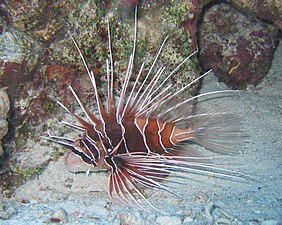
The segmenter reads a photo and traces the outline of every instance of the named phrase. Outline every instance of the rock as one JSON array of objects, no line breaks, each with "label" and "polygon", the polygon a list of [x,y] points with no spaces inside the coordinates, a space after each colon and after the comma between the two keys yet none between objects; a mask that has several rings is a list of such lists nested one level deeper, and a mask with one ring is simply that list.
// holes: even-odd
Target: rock
[{"label": "rock", "polygon": [[4,90],[0,90],[0,118],[5,119],[7,118],[9,110],[10,110],[10,103],[9,98],[7,94]]},{"label": "rock", "polygon": [[7,28],[0,36],[0,87],[8,87],[7,91],[10,95],[14,95],[19,88],[19,84],[24,80],[30,79],[33,74],[40,59],[39,54],[41,47],[37,42],[30,37],[24,33],[16,30],[12,28]]},{"label": "rock", "polygon": [[124,211],[124,212],[118,215],[121,220],[121,224],[144,224],[144,219],[139,211],[133,211],[133,210],[129,212]]},{"label": "rock", "polygon": [[248,87],[248,85],[257,85],[267,73],[271,64],[274,52],[276,42],[277,30],[274,26],[264,24],[264,23],[252,20],[248,17],[240,12],[235,8],[228,4],[223,3],[221,4],[215,5],[208,9],[204,14],[202,22],[200,25],[200,35],[199,39],[200,51],[200,65],[204,70],[213,69],[219,78],[219,80],[224,82],[229,86],[236,89],[244,89]]},{"label": "rock", "polygon": [[192,219],[194,218],[192,218],[188,216],[188,217],[185,218],[183,222],[183,224],[192,224],[194,220]]},{"label": "rock", "polygon": [[277,225],[281,224],[281,220],[280,222],[275,220],[266,220],[268,221],[264,221],[260,224],[265,225]]},{"label": "rock", "polygon": [[242,11],[251,14],[256,17],[273,22],[278,28],[282,30],[282,1],[264,0],[227,0],[227,2],[229,2]]},{"label": "rock", "polygon": [[9,13],[13,27],[19,30],[24,31],[32,35],[36,38],[43,41],[47,42],[51,40],[57,32],[61,29],[64,24],[63,18],[59,15],[59,11],[55,5],[50,3],[45,0],[23,1],[18,1],[12,0],[7,2],[8,13]]},{"label": "rock", "polygon": [[156,222],[157,224],[161,224],[161,225],[165,224],[170,225],[178,225],[182,223],[181,220],[181,218],[174,216],[159,216],[158,218],[157,216]]},{"label": "rock", "polygon": [[55,211],[52,215],[50,221],[54,223],[66,223],[68,222],[68,218],[67,213],[63,208],[58,209],[56,212]]},{"label": "rock", "polygon": [[6,92],[2,90],[0,90],[0,157],[4,152],[2,146],[2,145],[1,141],[3,137],[7,134],[8,130],[8,121],[6,120],[7,118],[10,107],[10,103],[9,98]]}]

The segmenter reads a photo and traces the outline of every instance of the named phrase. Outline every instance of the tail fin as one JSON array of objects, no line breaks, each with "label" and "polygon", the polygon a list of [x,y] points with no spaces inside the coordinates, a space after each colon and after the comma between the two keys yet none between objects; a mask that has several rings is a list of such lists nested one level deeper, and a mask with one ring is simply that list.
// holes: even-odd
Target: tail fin
[{"label": "tail fin", "polygon": [[242,131],[241,124],[239,118],[235,115],[231,113],[227,112],[213,112],[209,113],[198,113],[194,115],[187,117],[175,125],[181,128],[181,124],[189,124],[189,129],[183,127],[183,132],[177,135],[181,134],[181,141],[191,141],[200,145],[214,152],[222,154],[229,154],[233,152],[239,145],[242,140]]},{"label": "tail fin", "polygon": [[235,115],[231,113],[227,112],[213,112],[206,114],[198,114],[193,123],[193,127],[194,135],[191,140],[196,143],[203,146],[211,151],[223,154],[224,153],[231,153],[239,146],[242,139],[242,128],[239,118]]}]

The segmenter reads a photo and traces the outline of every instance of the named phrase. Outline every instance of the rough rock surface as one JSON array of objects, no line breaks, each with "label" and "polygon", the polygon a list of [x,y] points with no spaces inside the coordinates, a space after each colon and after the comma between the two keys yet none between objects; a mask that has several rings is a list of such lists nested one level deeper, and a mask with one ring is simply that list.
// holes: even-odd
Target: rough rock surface
[{"label": "rough rock surface", "polygon": [[267,73],[271,64],[276,44],[276,37],[277,33],[275,28],[257,21],[254,21],[245,15],[241,13],[235,8],[228,4],[222,3],[211,7],[204,13],[200,29],[199,45],[200,51],[200,65],[204,70],[213,69],[218,77],[220,81],[224,81],[229,87],[242,89],[245,88],[249,85],[257,85]]},{"label": "rough rock surface", "polygon": [[21,83],[22,82],[32,78],[31,76],[35,69],[40,59],[39,52],[41,47],[38,42],[34,40],[29,36],[23,32],[14,29],[10,27],[6,27],[4,32],[0,34],[0,87],[8,87],[7,92],[13,96]]},{"label": "rough rock surface", "polygon": [[10,109],[10,103],[9,98],[6,92],[0,89],[0,157],[4,152],[2,146],[2,145],[1,141],[3,137],[7,134],[8,130],[8,120],[7,122],[8,113]]},{"label": "rough rock surface", "polygon": [[282,29],[282,1],[278,0],[225,0],[242,11],[246,13],[248,13],[263,20],[267,20],[273,22],[281,31]]}]

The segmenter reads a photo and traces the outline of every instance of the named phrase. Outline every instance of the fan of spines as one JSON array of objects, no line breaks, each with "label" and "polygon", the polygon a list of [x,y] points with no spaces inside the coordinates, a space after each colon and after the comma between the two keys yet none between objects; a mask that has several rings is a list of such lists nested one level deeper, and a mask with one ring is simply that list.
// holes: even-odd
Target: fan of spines
[{"label": "fan of spines", "polygon": [[[129,58],[128,66],[118,100],[114,99],[114,65],[111,48],[111,39],[109,23],[108,24],[109,54],[109,60],[106,60],[107,75],[107,99],[104,103],[100,97],[93,72],[89,70],[82,53],[73,38],[72,39],[81,57],[93,86],[99,115],[92,114],[83,104],[73,88],[69,86],[70,90],[84,113],[86,118],[80,117],[72,112],[60,102],[57,103],[77,120],[78,124],[64,122],[62,123],[80,131],[81,135],[75,140],[64,137],[49,135],[47,139],[63,145],[71,149],[73,153],[79,156],[83,162],[93,167],[109,169],[108,192],[112,199],[118,199],[127,205],[144,208],[139,198],[156,209],[146,198],[142,191],[142,186],[164,190],[176,194],[166,184],[166,182],[178,183],[172,178],[176,175],[186,179],[190,173],[206,175],[215,175],[221,177],[234,177],[244,178],[244,175],[238,175],[230,171],[218,168],[214,165],[203,162],[196,152],[182,143],[191,142],[199,144],[213,151],[224,153],[229,151],[236,142],[236,134],[239,130],[233,115],[225,112],[195,113],[191,109],[198,98],[205,96],[219,94],[230,90],[208,92],[184,99],[178,97],[211,71],[205,73],[176,92],[168,81],[196,52],[187,57],[168,74],[165,74],[165,65],[156,70],[155,68],[167,38],[162,43],[149,70],[144,77],[143,72],[145,63],[141,64],[138,75],[133,74],[133,65],[135,54],[137,35],[137,9],[135,15],[135,30],[132,53]],[[135,82],[131,83],[132,75],[136,75]]]}]

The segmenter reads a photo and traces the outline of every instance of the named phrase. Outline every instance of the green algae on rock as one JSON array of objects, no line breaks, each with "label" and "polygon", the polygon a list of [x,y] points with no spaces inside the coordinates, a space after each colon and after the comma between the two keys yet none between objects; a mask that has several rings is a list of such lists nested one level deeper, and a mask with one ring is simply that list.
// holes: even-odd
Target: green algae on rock
[{"label": "green algae on rock", "polygon": [[[133,33],[133,21],[132,16],[125,18],[121,17],[118,8],[118,4],[113,3],[111,9],[108,9],[104,3],[93,1],[85,1],[69,12],[67,16],[68,30],[77,42],[90,68],[98,73],[97,77],[101,80],[102,86],[105,72],[105,60],[108,54],[107,31],[107,20],[109,20],[112,35],[111,39],[115,65],[118,70],[114,73],[118,73],[117,84],[119,83],[125,73],[127,66],[128,58],[132,48]],[[137,44],[135,65],[134,72],[138,72],[138,68],[143,61],[148,62],[152,62],[161,43],[168,34],[169,38],[160,59],[160,65],[167,65],[168,68],[172,68],[180,62],[192,52],[189,40],[189,36],[186,31],[181,25],[181,22],[188,16],[188,12],[185,1],[166,1],[169,3],[163,4],[158,4],[154,8],[139,6],[138,27],[138,40]],[[52,61],[65,65],[69,65],[77,71],[79,69],[83,71],[83,64],[80,59],[79,55],[72,44],[66,31],[65,39],[50,44],[50,57]],[[187,83],[192,80],[197,76],[195,70],[191,69],[190,65],[185,66],[181,70],[174,81],[180,85],[183,83]],[[197,64],[196,60],[192,60],[193,64]]]}]

